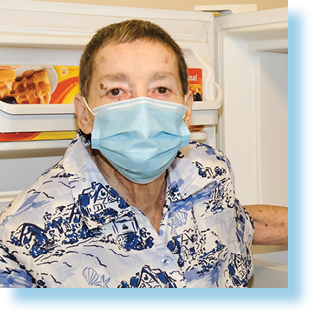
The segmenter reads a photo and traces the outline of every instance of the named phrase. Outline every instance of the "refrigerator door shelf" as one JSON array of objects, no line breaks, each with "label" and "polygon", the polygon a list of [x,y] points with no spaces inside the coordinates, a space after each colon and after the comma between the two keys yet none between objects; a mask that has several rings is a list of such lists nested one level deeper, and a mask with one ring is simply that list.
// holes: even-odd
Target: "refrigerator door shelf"
[{"label": "refrigerator door shelf", "polygon": [[192,116],[192,120],[191,125],[214,125],[218,123],[218,110],[202,110],[204,111],[198,110],[200,111],[193,111]]},{"label": "refrigerator door shelf", "polygon": [[215,99],[212,101],[198,101],[194,102],[193,106],[193,110],[197,111],[200,110],[216,110],[220,108],[222,104],[223,96],[222,90],[220,86],[220,85],[215,82],[213,82],[210,90],[211,90],[212,93],[211,94],[215,95]]},{"label": "refrigerator door shelf", "polygon": [[194,132],[191,132],[190,140],[192,141],[203,142],[207,140],[207,133],[204,131],[198,131]]},{"label": "refrigerator door shelf", "polygon": [[0,195],[0,204],[3,203],[8,203],[14,199],[21,191],[20,190],[18,191],[8,191],[2,192],[1,190]]},{"label": "refrigerator door shelf", "polygon": [[[6,133],[9,132],[30,132],[53,131],[69,131],[78,129],[76,119],[74,113],[68,113],[59,115],[57,114],[31,114],[9,114],[1,110],[0,111],[0,132]],[[30,106],[36,106],[35,104]]]},{"label": "refrigerator door shelf", "polygon": [[73,104],[44,104],[46,105],[40,104],[24,104],[22,105],[8,104],[4,102],[0,101],[0,110],[5,113],[12,115],[39,115],[62,114],[74,114],[74,111]]}]

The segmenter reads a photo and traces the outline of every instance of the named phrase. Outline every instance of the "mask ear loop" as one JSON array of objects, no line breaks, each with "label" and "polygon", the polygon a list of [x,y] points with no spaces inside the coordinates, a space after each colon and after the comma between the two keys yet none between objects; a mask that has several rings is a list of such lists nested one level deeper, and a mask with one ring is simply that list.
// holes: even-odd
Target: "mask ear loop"
[{"label": "mask ear loop", "polygon": [[[187,107],[186,99],[186,95],[184,95],[185,106]],[[184,119],[186,115],[186,111],[184,115],[183,114],[183,119]],[[186,110],[187,112],[187,109]]]},{"label": "mask ear loop", "polygon": [[95,116],[95,114],[91,109],[88,104],[84,96],[83,99],[83,100],[87,108],[92,115]]}]

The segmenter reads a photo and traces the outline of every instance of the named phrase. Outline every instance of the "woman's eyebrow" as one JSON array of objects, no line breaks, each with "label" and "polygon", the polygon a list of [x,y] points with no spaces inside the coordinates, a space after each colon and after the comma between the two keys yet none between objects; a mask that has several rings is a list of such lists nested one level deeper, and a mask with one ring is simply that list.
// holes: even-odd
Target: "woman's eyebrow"
[{"label": "woman's eyebrow", "polygon": [[112,74],[108,74],[104,75],[101,79],[101,83],[103,81],[112,81],[110,82],[119,81],[128,81],[129,79],[127,75],[128,74],[122,73],[116,73]]},{"label": "woman's eyebrow", "polygon": [[117,73],[113,74],[107,74],[102,77],[100,81],[100,88],[103,89],[101,90],[106,89],[106,83],[124,82],[128,82],[129,81],[128,76],[124,73]]},{"label": "woman's eyebrow", "polygon": [[172,79],[176,79],[176,77],[174,73],[172,72],[166,72],[162,71],[164,72],[155,72],[152,76],[153,79],[155,80]]}]

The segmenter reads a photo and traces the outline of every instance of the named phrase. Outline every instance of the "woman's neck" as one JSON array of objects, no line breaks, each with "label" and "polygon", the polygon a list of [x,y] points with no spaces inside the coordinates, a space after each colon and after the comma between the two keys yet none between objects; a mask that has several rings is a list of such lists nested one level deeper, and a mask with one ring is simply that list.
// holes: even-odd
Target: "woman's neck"
[{"label": "woman's neck", "polygon": [[89,153],[105,179],[112,188],[130,205],[142,211],[146,215],[157,232],[159,231],[159,227],[162,215],[166,192],[166,185],[165,172],[153,181],[147,184],[138,184],[129,180],[116,170],[98,150],[88,150]]}]

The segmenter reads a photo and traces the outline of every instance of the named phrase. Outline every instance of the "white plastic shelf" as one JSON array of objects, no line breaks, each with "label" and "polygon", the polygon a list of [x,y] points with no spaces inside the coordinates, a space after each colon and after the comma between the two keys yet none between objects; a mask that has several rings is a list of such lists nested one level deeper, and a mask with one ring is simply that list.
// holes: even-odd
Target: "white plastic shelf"
[{"label": "white plastic shelf", "polygon": [[73,104],[24,104],[22,105],[8,104],[4,102],[0,101],[0,110],[5,113],[7,114],[14,115],[38,115],[40,114],[47,115],[54,114],[52,115],[59,114],[74,114],[74,108]]},{"label": "white plastic shelf", "polygon": [[0,142],[0,152],[17,151],[47,149],[60,149],[67,148],[71,141],[71,139],[66,139],[68,140],[46,140],[30,141],[26,141],[4,142]]},{"label": "white plastic shelf", "polygon": [[17,197],[17,195],[22,191],[18,190],[20,191],[10,191],[0,192],[0,203],[10,203],[13,199]]},{"label": "white plastic shelf", "polygon": [[197,131],[195,132],[191,132],[190,140],[193,141],[201,142],[206,141],[207,137],[207,135],[205,131]]}]

